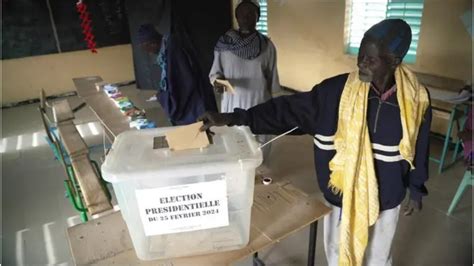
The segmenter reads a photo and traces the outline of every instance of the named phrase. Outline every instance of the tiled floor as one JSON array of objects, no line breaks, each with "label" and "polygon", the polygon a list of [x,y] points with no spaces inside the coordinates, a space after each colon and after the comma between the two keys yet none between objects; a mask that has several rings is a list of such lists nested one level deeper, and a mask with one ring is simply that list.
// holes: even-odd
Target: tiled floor
[{"label": "tiled floor", "polygon": [[[54,160],[51,151],[44,140],[44,133],[36,104],[2,110],[3,132],[1,147],[2,163],[2,265],[34,265],[57,264],[71,265],[72,261],[66,237],[66,228],[81,221],[65,197],[62,182],[65,176],[60,164]],[[424,201],[424,208],[422,212],[410,217],[401,216],[393,249],[394,265],[472,265],[472,189],[468,189],[451,217],[446,212],[463,174],[462,164],[458,164],[441,175],[437,174],[436,165],[431,163],[431,177],[427,184],[430,194]],[[311,137],[285,137],[273,144],[270,164],[276,181],[286,179],[290,173],[300,177],[290,181],[307,193],[319,193],[314,174]],[[269,265],[306,265],[308,227],[260,253],[260,257]],[[77,113],[75,122],[89,145],[99,145],[102,141],[100,127],[92,113],[85,107]],[[317,265],[326,265],[322,241],[322,222],[318,228],[318,238],[316,254]],[[80,102],[76,97],[70,97],[69,101],[73,107]],[[439,148],[439,143],[433,140],[432,149],[435,154]],[[251,265],[251,260],[247,259],[235,265]],[[101,152],[99,147],[94,154],[95,159],[101,156]]]}]

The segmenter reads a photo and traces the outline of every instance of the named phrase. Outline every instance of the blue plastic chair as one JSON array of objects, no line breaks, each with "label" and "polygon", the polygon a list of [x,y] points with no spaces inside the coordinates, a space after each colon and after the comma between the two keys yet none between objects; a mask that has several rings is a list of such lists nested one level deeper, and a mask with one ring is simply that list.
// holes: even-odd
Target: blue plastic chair
[{"label": "blue plastic chair", "polygon": [[465,172],[464,176],[457,190],[448,210],[447,215],[451,215],[453,211],[462,197],[463,194],[468,186],[473,186],[474,184],[474,176],[472,173],[472,169],[467,169]]},{"label": "blue plastic chair", "polygon": [[[464,125],[467,119],[467,106],[462,104],[458,105],[455,105],[450,112],[450,117],[448,123],[448,128],[446,134],[444,138],[444,142],[440,157],[436,158],[432,156],[429,157],[430,160],[439,164],[438,169],[438,173],[442,173],[446,168],[452,165],[459,159],[462,157],[461,142],[459,139],[455,141],[450,140],[454,126],[457,125],[458,132],[459,131],[464,128]],[[446,166],[446,159],[449,147],[454,145],[454,149],[451,160]],[[440,110],[443,111],[447,110]]]}]

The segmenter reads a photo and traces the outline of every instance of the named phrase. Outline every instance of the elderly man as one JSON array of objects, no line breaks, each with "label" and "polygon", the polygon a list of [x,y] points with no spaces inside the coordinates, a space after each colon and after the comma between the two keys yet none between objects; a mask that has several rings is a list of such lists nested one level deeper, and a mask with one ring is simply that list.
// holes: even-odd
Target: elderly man
[{"label": "elderly man", "polygon": [[[235,89],[234,93],[226,92],[222,94],[221,105],[221,112],[231,112],[236,108],[247,109],[264,102],[268,100],[272,97],[272,92],[280,90],[280,86],[278,77],[276,51],[275,47],[271,40],[256,30],[256,24],[260,16],[260,7],[257,0],[244,0],[239,3],[235,10],[235,15],[239,26],[238,30],[231,29],[221,36],[215,47],[214,56],[214,61],[209,75],[211,83],[215,88],[216,92],[221,93],[223,92],[223,87],[215,79],[228,79]],[[256,139],[262,143],[270,139],[270,136],[259,135]],[[264,149],[264,162],[267,163],[270,145]]]},{"label": "elderly man", "polygon": [[428,177],[429,132],[431,120],[431,109],[427,90],[419,84],[414,74],[401,63],[409,48],[411,41],[411,29],[407,23],[398,19],[387,19],[373,26],[364,34],[357,61],[358,71],[329,78],[314,87],[312,91],[273,99],[246,111],[236,108],[233,113],[220,114],[212,113],[204,114],[201,118],[205,123],[202,130],[215,126],[247,125],[255,134],[280,134],[296,127],[296,133],[314,135],[314,154],[319,186],[333,210],[324,220],[324,236],[325,250],[329,265],[391,265],[391,245],[396,229],[400,207],[408,189],[411,195],[403,213],[409,216],[412,212],[421,210],[421,198],[428,194],[424,184]]}]

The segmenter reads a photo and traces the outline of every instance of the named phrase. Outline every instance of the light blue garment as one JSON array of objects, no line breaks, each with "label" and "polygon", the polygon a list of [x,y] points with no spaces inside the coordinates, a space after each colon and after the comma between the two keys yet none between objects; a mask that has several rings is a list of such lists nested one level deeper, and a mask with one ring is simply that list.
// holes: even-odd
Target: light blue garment
[{"label": "light blue garment", "polygon": [[167,47],[168,35],[166,35],[162,38],[162,42],[159,53],[156,59],[157,61],[156,63],[160,66],[161,70],[160,86],[160,90],[163,91],[167,91],[167,81],[168,83],[167,76]]}]

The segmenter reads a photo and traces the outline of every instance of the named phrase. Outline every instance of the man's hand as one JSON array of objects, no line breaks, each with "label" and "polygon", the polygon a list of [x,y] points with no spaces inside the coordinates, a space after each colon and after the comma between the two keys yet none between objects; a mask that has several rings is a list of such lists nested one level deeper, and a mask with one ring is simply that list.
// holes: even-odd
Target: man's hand
[{"label": "man's hand", "polygon": [[408,203],[405,205],[404,209],[404,213],[402,213],[406,216],[409,216],[413,214],[413,213],[420,212],[422,209],[422,203],[421,201],[417,201],[410,199]]},{"label": "man's hand", "polygon": [[467,129],[464,130],[458,133],[458,137],[464,142],[467,142],[472,140],[472,131],[471,131]]},{"label": "man's hand", "polygon": [[198,118],[198,121],[203,121],[203,125],[200,129],[200,131],[205,131],[214,126],[224,126],[229,125],[233,122],[231,114],[227,113],[206,112]]}]

